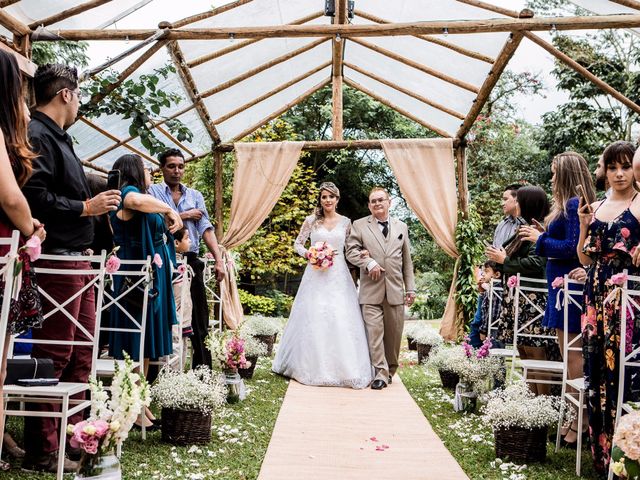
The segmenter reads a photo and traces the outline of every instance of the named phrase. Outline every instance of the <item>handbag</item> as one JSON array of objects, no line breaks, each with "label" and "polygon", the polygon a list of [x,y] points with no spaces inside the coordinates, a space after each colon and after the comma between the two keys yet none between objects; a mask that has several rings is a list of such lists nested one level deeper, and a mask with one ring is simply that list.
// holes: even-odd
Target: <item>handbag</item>
[{"label": "handbag", "polygon": [[4,383],[6,385],[13,385],[20,379],[51,378],[55,378],[55,372],[52,358],[17,358],[15,359],[7,359],[6,377]]},{"label": "handbag", "polygon": [[[119,294],[123,294],[127,292],[123,299],[127,303],[131,306],[137,308],[142,309],[144,301],[145,286],[144,282],[135,285],[136,282],[140,280],[140,277],[136,277],[124,276],[121,286]],[[147,293],[148,301],[148,305],[158,296],[159,292],[155,287],[150,287]],[[153,271],[151,282],[153,282],[154,276]]]}]

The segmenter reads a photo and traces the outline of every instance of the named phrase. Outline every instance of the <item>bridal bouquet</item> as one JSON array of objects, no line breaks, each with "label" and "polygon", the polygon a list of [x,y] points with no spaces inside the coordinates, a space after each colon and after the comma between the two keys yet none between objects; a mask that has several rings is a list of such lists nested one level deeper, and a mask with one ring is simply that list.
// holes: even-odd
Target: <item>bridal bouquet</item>
[{"label": "bridal bouquet", "polygon": [[308,249],[307,257],[313,269],[321,270],[325,270],[331,267],[333,264],[334,257],[336,253],[332,246],[323,241],[324,242],[317,242]]}]

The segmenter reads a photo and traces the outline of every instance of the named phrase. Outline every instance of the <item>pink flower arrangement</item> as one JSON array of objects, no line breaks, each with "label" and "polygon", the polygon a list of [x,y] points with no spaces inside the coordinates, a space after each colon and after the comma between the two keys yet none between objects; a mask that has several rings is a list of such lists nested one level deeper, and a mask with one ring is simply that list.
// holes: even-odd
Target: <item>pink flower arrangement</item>
[{"label": "pink flower arrangement", "polygon": [[490,351],[492,344],[490,339],[488,338],[485,339],[482,345],[477,351],[469,344],[470,338],[469,336],[465,336],[462,345],[466,358],[474,358],[481,359],[486,358],[490,355]]},{"label": "pink flower arrangement", "polygon": [[517,286],[518,282],[517,276],[513,275],[508,278],[507,283],[508,288],[514,288]]},{"label": "pink flower arrangement", "polygon": [[317,242],[310,247],[307,253],[307,258],[312,267],[313,268],[319,270],[325,270],[329,268],[333,265],[333,261],[335,254],[334,248],[326,242]]},{"label": "pink flower arrangement", "polygon": [[227,341],[225,346],[226,354],[226,367],[232,369],[243,369],[247,368],[251,365],[249,361],[247,361],[245,355],[244,340],[235,335]]},{"label": "pink flower arrangement", "polygon": [[32,262],[38,260],[41,254],[41,239],[34,235],[30,237],[22,248],[24,249]]},{"label": "pink flower arrangement", "polygon": [[621,236],[625,239],[627,239],[630,235],[630,231],[628,228],[624,227],[620,230],[620,232]]},{"label": "pink flower arrangement", "polygon": [[552,288],[556,289],[563,288],[564,286],[564,278],[559,276],[553,280],[552,285],[551,283]]},{"label": "pink flower arrangement", "polygon": [[609,281],[611,285],[615,285],[622,286],[626,282],[628,277],[626,273],[622,272],[621,273],[615,274],[609,279]]},{"label": "pink flower arrangement", "polygon": [[82,421],[73,426],[71,431],[72,435],[69,441],[71,446],[74,448],[80,448],[87,453],[92,455],[97,453],[101,441],[109,430],[111,425],[103,420],[95,420],[93,421]]},{"label": "pink flower arrangement", "polygon": [[158,268],[162,268],[163,264],[163,263],[162,259],[158,253],[156,253],[153,258],[152,263],[158,267]]},{"label": "pink flower arrangement", "polygon": [[177,268],[177,272],[182,275],[187,271],[186,265],[182,264],[180,264]]},{"label": "pink flower arrangement", "polygon": [[118,271],[121,265],[121,261],[115,254],[111,254],[108,258],[105,264],[105,270],[107,274],[112,274]]}]

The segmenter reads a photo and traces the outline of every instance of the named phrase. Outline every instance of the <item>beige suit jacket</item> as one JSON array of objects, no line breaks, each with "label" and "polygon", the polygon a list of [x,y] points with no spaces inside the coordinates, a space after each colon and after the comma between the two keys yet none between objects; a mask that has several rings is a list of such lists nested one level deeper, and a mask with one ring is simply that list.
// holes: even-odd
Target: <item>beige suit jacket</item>
[{"label": "beige suit jacket", "polygon": [[[350,235],[347,240],[346,253],[347,259],[353,264],[360,268],[360,281],[359,300],[360,304],[382,304],[385,297],[390,305],[400,305],[404,303],[404,296],[406,291],[415,291],[415,284],[412,261],[410,254],[410,244],[407,225],[398,219],[389,218],[389,234],[385,239],[376,220],[372,215],[355,221],[352,226]],[[372,258],[385,270],[380,279],[375,281],[370,278],[366,269]],[[363,249],[369,252],[370,258],[361,258],[360,253]]]}]

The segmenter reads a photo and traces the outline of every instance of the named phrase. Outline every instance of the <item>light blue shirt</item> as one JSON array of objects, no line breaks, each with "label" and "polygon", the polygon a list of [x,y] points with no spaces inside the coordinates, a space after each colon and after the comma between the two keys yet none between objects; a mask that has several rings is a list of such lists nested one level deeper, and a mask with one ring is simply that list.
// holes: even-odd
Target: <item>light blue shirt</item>
[{"label": "light blue shirt", "polygon": [[199,221],[193,220],[183,220],[184,226],[188,231],[191,241],[191,247],[190,251],[198,253],[200,240],[205,231],[213,227],[208,214],[202,194],[198,191],[180,184],[180,188],[182,195],[177,205],[174,203],[169,186],[164,182],[158,184],[154,184],[149,187],[148,193],[167,204],[177,212],[180,213],[193,209],[199,209],[203,214]]}]

